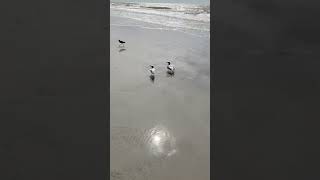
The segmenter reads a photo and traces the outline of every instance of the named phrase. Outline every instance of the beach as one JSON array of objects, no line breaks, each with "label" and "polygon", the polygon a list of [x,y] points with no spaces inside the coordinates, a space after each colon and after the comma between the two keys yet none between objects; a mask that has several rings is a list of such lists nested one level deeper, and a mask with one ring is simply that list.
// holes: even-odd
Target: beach
[{"label": "beach", "polygon": [[[210,178],[210,51],[210,43],[209,34],[205,37],[203,32],[197,33],[170,29],[158,25],[127,18],[115,16],[111,13],[110,22],[110,142],[110,175],[112,180],[121,179],[131,179],[174,180],[178,179],[191,180],[206,180]],[[167,74],[166,69],[167,61],[171,62],[177,67],[174,76]],[[149,65],[155,66],[156,70],[154,79],[150,79]],[[126,41],[125,47],[119,47],[118,39]]]}]

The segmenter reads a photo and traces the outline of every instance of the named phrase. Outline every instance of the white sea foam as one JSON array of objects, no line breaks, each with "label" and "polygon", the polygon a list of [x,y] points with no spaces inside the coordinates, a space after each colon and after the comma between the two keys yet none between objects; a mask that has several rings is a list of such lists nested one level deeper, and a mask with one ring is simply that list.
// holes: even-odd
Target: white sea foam
[{"label": "white sea foam", "polygon": [[112,16],[116,16],[128,18],[149,23],[156,24],[163,26],[169,27],[174,30],[181,30],[185,29],[196,30],[209,33],[210,29],[210,10],[209,6],[203,5],[186,4],[168,3],[123,3],[115,2],[110,4],[111,14]]}]

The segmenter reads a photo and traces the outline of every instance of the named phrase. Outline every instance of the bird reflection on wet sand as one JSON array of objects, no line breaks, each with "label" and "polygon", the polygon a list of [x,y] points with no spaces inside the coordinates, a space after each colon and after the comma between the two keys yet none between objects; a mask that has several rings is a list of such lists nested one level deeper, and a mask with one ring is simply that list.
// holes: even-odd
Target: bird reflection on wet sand
[{"label": "bird reflection on wet sand", "polygon": [[174,77],[174,71],[172,71],[168,70],[167,73],[167,77]]},{"label": "bird reflection on wet sand", "polygon": [[125,51],[126,49],[125,48],[121,48],[119,51],[119,53]]},{"label": "bird reflection on wet sand", "polygon": [[149,77],[151,82],[154,83],[155,80],[155,76],[154,75],[150,75]]}]

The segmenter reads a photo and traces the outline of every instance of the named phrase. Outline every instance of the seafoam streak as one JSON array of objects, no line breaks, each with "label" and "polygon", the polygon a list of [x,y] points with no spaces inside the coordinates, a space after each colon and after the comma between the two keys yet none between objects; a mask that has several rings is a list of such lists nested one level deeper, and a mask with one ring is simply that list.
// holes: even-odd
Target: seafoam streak
[{"label": "seafoam streak", "polygon": [[[210,30],[210,10],[209,6],[201,5],[185,4],[163,3],[111,3],[111,16],[115,16],[128,18],[144,22],[158,25],[163,26],[171,30],[176,30],[188,33],[188,32],[197,31],[203,34],[209,34]],[[165,28],[161,27],[162,29],[166,30]]]}]

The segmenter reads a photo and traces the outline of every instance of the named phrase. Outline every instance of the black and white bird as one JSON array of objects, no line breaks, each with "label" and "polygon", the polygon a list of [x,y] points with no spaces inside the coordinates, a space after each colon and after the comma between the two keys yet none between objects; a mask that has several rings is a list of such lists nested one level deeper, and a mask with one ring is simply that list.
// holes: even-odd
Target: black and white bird
[{"label": "black and white bird", "polygon": [[168,71],[172,72],[172,74],[175,70],[175,68],[173,64],[170,63],[172,62],[167,62],[168,65],[167,66]]},{"label": "black and white bird", "polygon": [[149,70],[152,76],[153,75],[155,74],[155,69],[153,65],[150,65],[151,68]]},{"label": "black and white bird", "polygon": [[121,45],[124,45],[126,43],[124,41],[118,40]]}]

